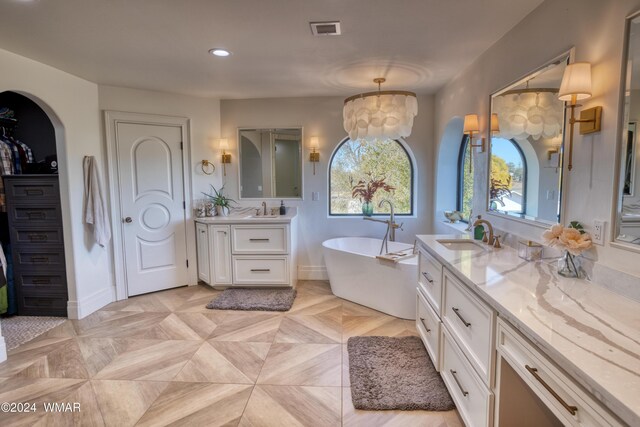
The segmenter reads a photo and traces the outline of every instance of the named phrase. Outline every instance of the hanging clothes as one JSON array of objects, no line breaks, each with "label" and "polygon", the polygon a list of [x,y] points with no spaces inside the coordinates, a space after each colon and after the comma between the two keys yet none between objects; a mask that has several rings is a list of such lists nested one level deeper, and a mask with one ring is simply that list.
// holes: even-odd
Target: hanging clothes
[{"label": "hanging clothes", "polygon": [[0,245],[0,261],[2,264],[2,268],[0,271],[0,314],[7,314],[9,307],[9,297],[7,277],[7,265],[6,258],[3,251]]},{"label": "hanging clothes", "polygon": [[97,163],[94,156],[85,156],[83,161],[84,183],[84,206],[83,213],[85,223],[93,226],[93,234],[96,242],[103,247],[108,243],[111,238],[111,230],[105,195],[103,189],[98,169]]}]

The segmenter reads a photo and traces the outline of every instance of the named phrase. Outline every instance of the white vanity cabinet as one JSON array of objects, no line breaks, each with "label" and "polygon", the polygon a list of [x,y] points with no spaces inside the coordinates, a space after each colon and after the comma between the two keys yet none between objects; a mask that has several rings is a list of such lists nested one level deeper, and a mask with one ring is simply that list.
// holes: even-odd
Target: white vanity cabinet
[{"label": "white vanity cabinet", "polygon": [[295,286],[297,279],[297,267],[295,249],[295,209],[290,208],[290,212],[285,216],[267,219],[253,218],[216,217],[196,220],[198,275],[199,280],[216,287],[227,287],[231,286],[252,287]]}]

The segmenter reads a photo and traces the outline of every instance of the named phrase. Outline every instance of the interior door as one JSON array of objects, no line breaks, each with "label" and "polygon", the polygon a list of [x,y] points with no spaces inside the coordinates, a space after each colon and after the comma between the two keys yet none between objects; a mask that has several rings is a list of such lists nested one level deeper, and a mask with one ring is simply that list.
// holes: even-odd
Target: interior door
[{"label": "interior door", "polygon": [[186,236],[186,224],[184,202],[182,147],[182,128],[178,126],[129,123],[117,123],[117,148],[125,269],[128,295],[130,296],[182,286],[188,284]]}]

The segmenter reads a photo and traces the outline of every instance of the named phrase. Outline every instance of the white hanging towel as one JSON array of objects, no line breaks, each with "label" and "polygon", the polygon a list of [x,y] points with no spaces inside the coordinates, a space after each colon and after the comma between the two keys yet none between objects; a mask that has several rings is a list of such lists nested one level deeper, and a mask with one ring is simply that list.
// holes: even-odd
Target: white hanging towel
[{"label": "white hanging towel", "polygon": [[99,245],[103,247],[108,243],[111,238],[111,231],[105,196],[103,191],[97,164],[94,156],[85,156],[83,161],[84,181],[84,208],[83,210],[85,223],[92,226],[95,240]]}]

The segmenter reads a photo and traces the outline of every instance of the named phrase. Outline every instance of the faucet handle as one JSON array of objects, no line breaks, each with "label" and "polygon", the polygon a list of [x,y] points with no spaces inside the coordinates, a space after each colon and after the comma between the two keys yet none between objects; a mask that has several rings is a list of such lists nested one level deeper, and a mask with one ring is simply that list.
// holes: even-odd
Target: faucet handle
[{"label": "faucet handle", "polygon": [[254,209],[256,210],[256,216],[260,216],[261,209],[259,208]]},{"label": "faucet handle", "polygon": [[502,247],[499,240],[501,237],[501,235],[498,235],[494,236],[494,242],[493,244],[494,248],[498,249]]},{"label": "faucet handle", "polygon": [[482,242],[487,243],[488,241],[488,233],[487,231],[483,231],[483,237]]}]

